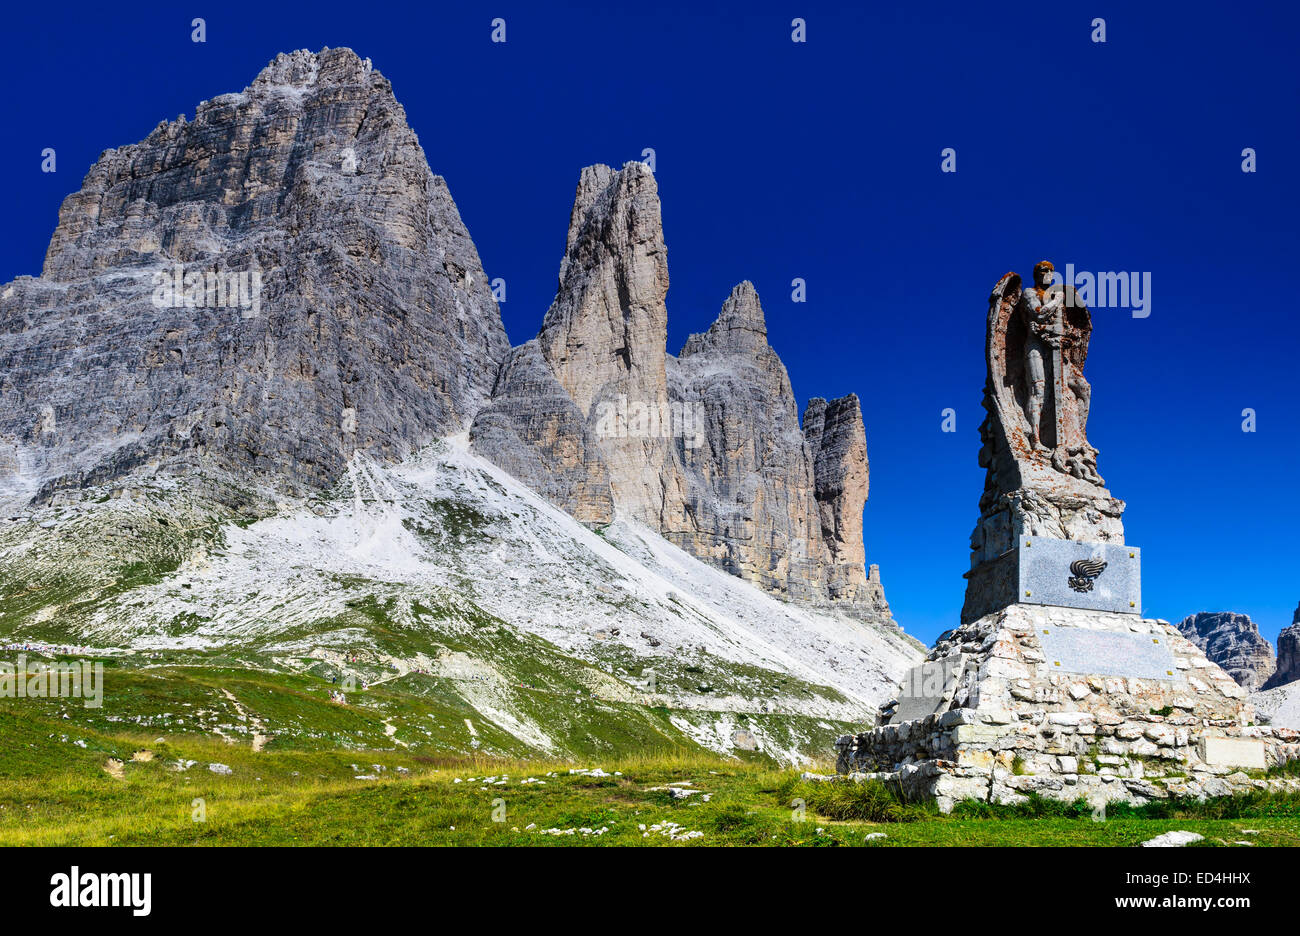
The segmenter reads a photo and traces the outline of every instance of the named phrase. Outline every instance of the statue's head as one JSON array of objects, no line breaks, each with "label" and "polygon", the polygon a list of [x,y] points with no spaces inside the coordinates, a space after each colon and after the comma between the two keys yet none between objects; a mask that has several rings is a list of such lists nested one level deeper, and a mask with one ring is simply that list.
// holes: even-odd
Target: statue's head
[{"label": "statue's head", "polygon": [[1052,284],[1054,277],[1054,266],[1050,261],[1044,260],[1039,262],[1034,266],[1033,273],[1033,277],[1035,285],[1040,288],[1046,288]]}]

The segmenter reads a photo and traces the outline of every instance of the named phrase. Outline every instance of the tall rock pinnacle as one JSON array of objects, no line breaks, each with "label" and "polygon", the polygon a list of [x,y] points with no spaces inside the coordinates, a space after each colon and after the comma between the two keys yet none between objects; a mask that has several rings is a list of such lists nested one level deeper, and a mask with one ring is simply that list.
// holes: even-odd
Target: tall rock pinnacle
[{"label": "tall rock pinnacle", "polygon": [[804,430],[813,458],[816,500],[818,505],[822,536],[828,550],[831,565],[828,583],[832,597],[862,600],[883,606],[884,596],[878,582],[868,583],[864,569],[863,512],[869,489],[869,466],[864,425],[858,396],[851,395],[828,402],[820,398],[811,399],[804,415]]},{"label": "tall rock pinnacle", "polygon": [[538,337],[542,353],[581,411],[589,412],[598,396],[611,385],[644,396],[658,397],[666,392],[664,358],[667,330],[666,296],[669,281],[657,186],[651,171],[640,162],[630,162],[619,172],[601,164],[583,169],[575,197],[555,301],[547,312]]},{"label": "tall rock pinnacle", "polygon": [[[580,413],[597,431],[616,505],[627,514],[656,528],[680,522],[685,491],[670,427],[657,418],[669,405],[665,358],[668,273],[657,186],[651,170],[640,162],[630,162],[619,172],[601,164],[583,169],[575,197],[556,297],[544,319],[537,341],[542,355]],[[628,409],[655,415],[654,425],[628,424]]]},{"label": "tall rock pinnacle", "polygon": [[797,406],[785,367],[767,342],[763,310],[752,284],[745,281],[734,288],[708,332],[689,336],[671,371],[676,392],[687,405],[702,407],[702,445],[681,450],[690,479],[689,526],[664,530],[666,536],[698,555],[713,555],[729,569],[772,590],[807,599],[826,592],[820,566],[823,555],[811,462],[799,424]]}]

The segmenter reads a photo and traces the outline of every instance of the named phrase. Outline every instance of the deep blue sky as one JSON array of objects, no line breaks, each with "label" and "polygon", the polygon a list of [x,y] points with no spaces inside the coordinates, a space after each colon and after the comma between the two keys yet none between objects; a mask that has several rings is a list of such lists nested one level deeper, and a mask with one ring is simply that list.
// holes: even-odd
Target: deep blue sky
[{"label": "deep blue sky", "polygon": [[[866,542],[900,622],[927,642],[957,621],[983,472],[977,465],[986,298],[997,277],[1046,257],[1088,271],[1149,271],[1153,278],[1151,317],[1098,309],[1087,373],[1094,387],[1090,433],[1111,492],[1128,501],[1127,540],[1144,548],[1144,612],[1173,620],[1200,609],[1247,611],[1271,641],[1300,601],[1297,412],[1296,208],[1300,205],[1299,18],[1295,4],[959,3],[825,5],[796,0],[739,4],[457,4],[312,3],[297,10],[226,1],[185,7],[19,4],[0,14],[6,42],[0,159],[0,280],[38,272],[59,205],[103,149],[141,140],[161,119],[193,114],[198,101],[243,88],[278,51],[350,45],[390,78],[435,171],[445,176],[490,274],[508,280],[504,319],[514,344],[533,336],[553,295],[578,170],[596,161],[619,165],[654,147],[671,271],[669,351],[711,322],[734,282],[753,279],[765,301],[771,341],[788,366],[798,400],[856,392],[862,397],[872,466]],[[207,18],[207,44],[190,42],[191,17]],[[39,172],[41,149],[57,149],[58,173]],[[507,19],[507,43],[489,42],[491,18]],[[790,302],[792,277],[808,281],[808,303]],[[939,172],[942,148],[957,149],[957,173]],[[808,43],[790,42],[793,17],[807,20]],[[1260,171],[1244,175],[1240,152],[1255,147]],[[1090,42],[1091,20],[1106,18],[1107,43]],[[943,408],[957,410],[957,433],[940,432]],[[1244,407],[1257,410],[1258,432],[1240,431]]]}]

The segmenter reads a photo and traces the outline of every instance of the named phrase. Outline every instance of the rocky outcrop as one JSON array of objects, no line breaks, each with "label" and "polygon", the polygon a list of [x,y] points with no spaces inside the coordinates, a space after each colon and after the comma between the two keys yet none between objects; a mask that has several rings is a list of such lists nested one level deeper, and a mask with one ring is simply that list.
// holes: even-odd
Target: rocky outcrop
[{"label": "rocky outcrop", "polygon": [[[655,528],[679,524],[686,495],[670,427],[648,417],[666,410],[668,402],[665,353],[667,330],[666,296],[668,273],[656,181],[648,166],[632,161],[619,172],[601,164],[583,169],[574,201],[556,297],[546,314],[537,339],[541,354],[580,412],[601,436],[600,441],[616,503],[626,514]],[[647,414],[644,425],[633,416],[624,412]]]},{"label": "rocky outcrop", "polygon": [[873,565],[870,580],[864,573],[865,555],[862,518],[869,487],[869,467],[864,426],[858,396],[851,395],[828,402],[821,398],[811,399],[803,418],[804,431],[813,459],[816,501],[818,505],[822,537],[828,551],[831,565],[828,582],[832,598],[847,598],[880,606],[884,605],[884,594],[879,582],[878,568]]},{"label": "rocky outcrop", "polygon": [[1248,615],[1231,612],[1202,612],[1185,617],[1177,626],[1180,632],[1201,649],[1211,661],[1217,664],[1240,685],[1251,690],[1260,689],[1274,672],[1275,664],[1272,645],[1259,634],[1257,627]]},{"label": "rocky outcrop", "polygon": [[1276,668],[1262,688],[1269,689],[1280,687],[1300,680],[1300,607],[1297,607],[1292,624],[1279,633],[1277,648]]},{"label": "rocky outcrop", "polygon": [[460,431],[487,398],[509,345],[479,257],[443,180],[433,174],[387,79],[348,49],[280,54],[247,89],[201,103],[193,119],[162,123],[141,143],[105,151],[76,193],[66,199],[39,279],[24,277],[0,288],[0,497],[22,499],[152,466],[205,464],[249,474],[276,486],[315,487],[336,479],[354,450],[394,459],[440,436]]},{"label": "rocky outcrop", "polygon": [[501,368],[491,402],[478,412],[469,435],[473,447],[552,503],[566,508],[577,520],[592,526],[607,524],[614,519],[614,503],[609,474],[597,437],[587,427],[585,418],[542,358],[536,339],[513,350]]},{"label": "rocky outcrop", "polygon": [[702,429],[698,444],[679,448],[689,481],[685,523],[664,529],[664,535],[698,556],[707,556],[732,571],[769,589],[805,599],[826,598],[826,560],[814,490],[813,464],[799,425],[797,406],[785,367],[767,342],[765,316],[753,285],[745,281],[734,288],[708,332],[690,336],[669,369],[675,396],[698,415]]},{"label": "rocky outcrop", "polygon": [[[621,171],[598,165],[583,170],[577,190],[556,295],[535,341],[512,354],[490,402],[475,421],[470,437],[476,451],[509,470],[585,523],[603,523],[613,510],[644,523],[693,554],[776,593],[804,601],[842,603],[859,613],[888,618],[888,607],[876,572],[870,579],[864,568],[861,515],[867,492],[866,442],[858,399],[814,400],[801,430],[796,400],[785,367],[769,344],[763,308],[752,282],[737,284],[708,331],[690,336],[677,357],[666,355],[668,274],[657,187],[648,167],[630,162]],[[594,472],[591,484],[577,484],[584,471]],[[516,374],[526,358],[528,380]],[[553,378],[553,386],[539,369],[543,364]]]},{"label": "rocky outcrop", "polygon": [[105,152],[63,206],[40,278],[22,277],[0,289],[0,501],[22,504],[136,472],[213,470],[233,489],[314,490],[336,482],[357,452],[389,462],[467,428],[472,447],[590,526],[609,524],[617,514],[646,525],[693,553],[781,595],[888,615],[878,578],[863,569],[861,515],[869,469],[857,398],[811,404],[806,437],[786,370],[767,340],[763,310],[751,283],[737,285],[710,330],[690,338],[676,359],[666,354],[668,270],[656,180],[645,164],[583,169],[574,201],[556,295],[535,339],[511,351],[481,262],[443,180],[433,175],[387,79],[348,49],[280,55],[243,91],[200,103],[193,119],[162,123],[141,143]]}]

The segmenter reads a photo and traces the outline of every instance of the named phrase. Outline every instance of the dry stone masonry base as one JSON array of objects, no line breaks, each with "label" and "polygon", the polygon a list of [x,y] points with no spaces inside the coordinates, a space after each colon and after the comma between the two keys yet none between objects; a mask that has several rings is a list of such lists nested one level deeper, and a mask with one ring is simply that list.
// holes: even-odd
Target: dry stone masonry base
[{"label": "dry stone masonry base", "polygon": [[[1112,612],[1015,604],[942,635],[925,662],[908,674],[897,699],[883,706],[877,728],[838,740],[838,773],[895,783],[910,800],[934,799],[945,812],[964,798],[1013,804],[1031,793],[1062,800],[1145,802],[1169,796],[1209,797],[1252,789],[1300,789],[1300,780],[1263,778],[1266,768],[1300,756],[1300,732],[1256,725],[1246,691],[1170,623]],[[1058,660],[1062,636],[1078,654],[1092,649],[1091,663]],[[1170,662],[1161,676],[1152,669],[1157,659]],[[1139,645],[1152,649],[1139,655],[1132,650]]]}]

